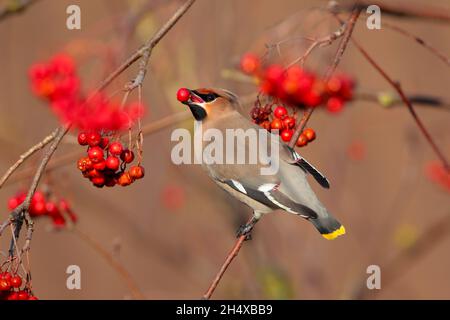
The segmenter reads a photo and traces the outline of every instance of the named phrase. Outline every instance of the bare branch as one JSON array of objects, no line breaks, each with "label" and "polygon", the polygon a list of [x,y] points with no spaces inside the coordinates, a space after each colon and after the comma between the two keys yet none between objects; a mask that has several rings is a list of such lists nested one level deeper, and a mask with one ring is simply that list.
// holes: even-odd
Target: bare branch
[{"label": "bare branch", "polygon": [[[343,38],[340,43],[335,55],[334,60],[332,64],[328,69],[325,76],[325,83],[329,81],[336,68],[340,61],[345,51],[354,29],[356,23],[360,14],[360,8],[354,8],[348,20],[345,25],[345,30]],[[294,148],[299,137],[303,131],[313,112],[315,108],[307,109],[300,122],[297,126],[295,131],[289,143],[290,148]]]},{"label": "bare branch", "polygon": [[14,1],[7,1],[7,2],[4,6],[0,8],[0,21],[1,21],[15,14],[21,13],[24,11],[33,4],[37,2],[39,0],[16,0]]},{"label": "bare branch", "polygon": [[407,107],[411,115],[422,133],[427,141],[431,146],[433,150],[441,161],[448,172],[450,169],[449,164],[446,158],[443,153],[439,148],[421,120],[415,110],[412,104],[403,91],[400,84],[392,79],[384,70],[368,53],[353,37],[352,41],[355,46],[366,59],[382,76],[396,91],[399,95],[402,100]]},{"label": "bare branch", "polygon": [[59,128],[56,128],[51,134],[46,137],[41,141],[32,147],[20,156],[18,160],[10,167],[0,180],[0,189],[8,179],[21,164],[36,152],[44,147],[49,143],[54,140],[55,137],[58,132]]}]

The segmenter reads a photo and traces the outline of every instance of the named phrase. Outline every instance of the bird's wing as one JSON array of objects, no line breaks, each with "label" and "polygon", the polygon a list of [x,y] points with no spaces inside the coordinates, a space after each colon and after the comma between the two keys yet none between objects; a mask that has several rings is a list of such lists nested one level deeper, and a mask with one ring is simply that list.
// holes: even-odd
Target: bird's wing
[{"label": "bird's wing", "polygon": [[242,194],[243,197],[248,197],[261,203],[273,210],[281,209],[291,213],[299,215],[304,218],[309,219],[316,219],[319,215],[309,207],[291,200],[289,197],[279,190],[279,184],[269,183],[260,185],[257,189],[242,182],[232,179],[226,179],[219,182],[225,184]]},{"label": "bird's wing", "polygon": [[330,188],[329,180],[317,169],[312,165],[305,159],[296,152],[296,151],[285,144],[283,144],[284,149],[291,155],[287,158],[285,154],[283,155],[285,156],[284,160],[292,165],[296,165],[302,169],[306,172],[311,174],[314,178],[322,187],[326,188]]},{"label": "bird's wing", "polygon": [[[264,131],[270,141],[270,145],[277,144],[278,146],[280,160],[290,164],[295,165],[302,169],[306,173],[311,174],[318,183],[323,187],[328,189],[330,186],[328,179],[316,168],[311,164],[304,158],[297,153],[293,148],[291,148],[286,144],[281,141],[279,136],[271,133],[263,129],[257,125],[249,121],[241,115],[236,112],[238,114],[234,117],[238,120],[233,121],[236,128],[252,128]],[[248,150],[248,146],[237,146],[242,147]]]}]

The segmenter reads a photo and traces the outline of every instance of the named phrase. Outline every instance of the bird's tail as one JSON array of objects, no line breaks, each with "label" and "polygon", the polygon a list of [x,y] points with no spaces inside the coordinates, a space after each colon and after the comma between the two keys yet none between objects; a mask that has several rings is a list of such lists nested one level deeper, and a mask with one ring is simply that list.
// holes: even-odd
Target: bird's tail
[{"label": "bird's tail", "polygon": [[315,226],[322,236],[328,240],[332,240],[341,235],[345,234],[345,229],[343,225],[332,216],[328,214],[327,216],[323,217],[318,217],[315,219],[309,219],[310,222]]}]

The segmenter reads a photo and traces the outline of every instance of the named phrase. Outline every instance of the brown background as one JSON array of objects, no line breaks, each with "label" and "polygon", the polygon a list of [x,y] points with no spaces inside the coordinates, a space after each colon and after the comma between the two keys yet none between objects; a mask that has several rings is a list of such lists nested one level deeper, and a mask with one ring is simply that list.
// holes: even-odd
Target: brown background
[{"label": "brown background", "polygon": [[[318,140],[301,152],[333,181],[331,190],[322,190],[312,184],[322,201],[346,225],[347,235],[335,241],[323,240],[310,225],[297,217],[279,212],[264,218],[223,279],[213,298],[262,298],[329,299],[358,297],[393,299],[450,299],[450,236],[434,241],[425,250],[402,262],[398,273],[388,282],[383,281],[383,272],[389,273],[387,264],[434,223],[450,213],[449,194],[424,176],[424,165],[437,158],[421,135],[404,106],[386,110],[374,103],[356,101],[337,117],[321,111],[314,114],[310,124],[318,133]],[[233,244],[235,230],[250,212],[216,187],[198,166],[172,164],[170,158],[172,127],[145,137],[144,156],[146,179],[126,188],[96,189],[83,179],[73,164],[54,171],[48,176],[52,188],[69,199],[80,218],[78,228],[110,250],[120,245],[119,259],[148,299],[200,298]],[[30,93],[26,71],[33,62],[46,59],[56,52],[67,50],[76,56],[85,88],[95,85],[116,65],[143,42],[173,13],[181,1],[153,1],[154,8],[141,16],[136,30],[125,40],[123,20],[134,10],[143,10],[149,1],[68,1],[42,0],[24,13],[0,22],[0,171],[4,172],[23,151],[49,133],[58,123],[46,106]],[[154,50],[144,88],[144,99],[149,108],[144,124],[184,109],[174,98],[177,87],[218,86],[228,88],[241,95],[256,93],[253,85],[223,77],[223,70],[234,68],[241,55],[250,50],[264,54],[264,44],[298,36],[319,36],[336,29],[335,22],[325,14],[309,8],[326,6],[323,1],[199,0]],[[48,232],[49,220],[38,220],[32,245],[31,260],[35,292],[41,299],[121,299],[130,297],[130,292],[124,281],[98,253],[70,231]],[[356,27],[355,36],[392,77],[401,81],[405,91],[441,96],[449,100],[449,67],[412,41],[390,30],[368,31],[364,19]],[[374,93],[391,89],[350,43],[339,68],[358,80],[358,89]],[[448,24],[431,21],[393,19],[382,17],[422,37],[445,53],[450,53],[450,30]],[[449,112],[418,107],[419,114],[437,142],[450,158]],[[382,267],[382,289],[375,293],[363,288],[363,296],[355,295],[355,289],[365,286],[367,267],[371,263]],[[70,31],[65,28],[66,6],[79,3],[82,11],[82,31]],[[317,50],[306,65],[322,73],[334,54],[334,46]],[[65,269],[72,264],[80,265],[82,273],[82,290],[67,290]],[[27,186],[29,181],[23,180],[1,189],[0,203],[4,203],[3,220],[7,217],[6,200],[19,189]],[[288,62],[304,51],[303,41],[292,41],[282,48],[284,61]],[[351,161],[346,151],[353,141],[363,142],[367,155],[363,161]],[[175,209],[165,204],[163,195],[174,190],[184,195],[181,206]],[[79,149],[72,135],[66,139],[55,157]],[[113,87],[118,88],[135,74],[134,66]],[[443,6],[450,10],[447,1],[415,1]],[[2,250],[6,251],[9,239],[6,232],[0,242]],[[285,32],[276,25],[283,21],[292,28]],[[190,121],[179,125],[189,128]],[[37,155],[28,165],[38,161]]]}]

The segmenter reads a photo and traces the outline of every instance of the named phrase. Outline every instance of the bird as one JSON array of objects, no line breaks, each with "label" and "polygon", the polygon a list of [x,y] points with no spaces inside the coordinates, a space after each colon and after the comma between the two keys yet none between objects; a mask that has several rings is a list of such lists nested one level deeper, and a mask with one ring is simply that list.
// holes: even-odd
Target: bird
[{"label": "bird", "polygon": [[[306,175],[311,175],[321,186],[328,189],[330,185],[328,179],[291,147],[280,140],[279,135],[273,134],[247,119],[238,111],[242,109],[238,96],[228,90],[216,88],[201,88],[193,90],[182,87],[179,91],[179,101],[188,106],[197,124],[201,124],[203,132],[209,129],[216,129],[223,133],[229,129],[249,129],[264,130],[268,141],[279,146],[279,168],[275,173],[267,175],[261,175],[261,168],[268,164],[258,161],[253,164],[216,163],[209,161],[204,161],[202,165],[216,184],[237,199],[253,209],[253,214],[249,222],[239,228],[237,235],[251,239],[251,232],[255,225],[264,215],[279,209],[298,216],[309,221],[325,239],[331,240],[345,234],[345,227],[325,208],[309,185]],[[235,149],[248,150],[250,141],[246,139],[238,139]],[[211,141],[203,140],[202,144],[205,148]]]}]

